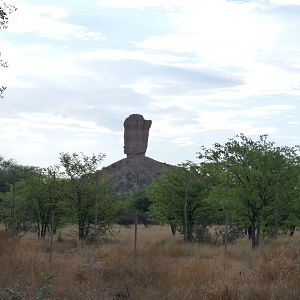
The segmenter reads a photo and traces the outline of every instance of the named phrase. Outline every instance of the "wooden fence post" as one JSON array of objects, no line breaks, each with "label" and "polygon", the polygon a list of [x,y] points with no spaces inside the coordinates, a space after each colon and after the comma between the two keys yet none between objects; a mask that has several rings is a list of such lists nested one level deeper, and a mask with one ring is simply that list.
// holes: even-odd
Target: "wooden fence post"
[{"label": "wooden fence post", "polygon": [[225,236],[224,240],[225,248],[225,256],[227,252],[228,238],[228,213],[226,210],[225,215]]},{"label": "wooden fence post", "polygon": [[135,220],[134,235],[134,253],[136,256],[137,250],[137,228],[138,218],[137,209],[135,212]]},{"label": "wooden fence post", "polygon": [[51,217],[51,228],[50,243],[50,247],[49,251],[50,257],[50,264],[52,261],[52,250],[53,238],[54,222],[54,210],[52,210]]}]

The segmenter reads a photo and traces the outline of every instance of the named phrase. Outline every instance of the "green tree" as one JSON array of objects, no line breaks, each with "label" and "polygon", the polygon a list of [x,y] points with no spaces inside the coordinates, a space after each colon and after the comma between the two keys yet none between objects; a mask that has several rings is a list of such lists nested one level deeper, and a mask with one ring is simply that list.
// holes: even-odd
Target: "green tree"
[{"label": "green tree", "polygon": [[269,142],[266,135],[260,136],[259,141],[254,141],[242,134],[222,145],[218,143],[214,144],[213,148],[207,148],[203,147],[198,157],[203,161],[216,164],[222,173],[226,174],[227,194],[230,189],[230,196],[231,200],[228,204],[234,218],[239,222],[243,223],[245,227],[249,227],[253,248],[259,245],[261,233],[266,231],[276,233],[282,222],[282,216],[281,211],[284,207],[287,220],[294,210],[295,199],[299,199],[299,191],[297,188],[297,184],[299,173],[299,147],[276,147],[274,142]]},{"label": "green tree", "polygon": [[0,156],[0,193],[5,193],[10,191],[11,190],[10,179],[10,171],[15,164],[14,163],[12,160],[5,160],[4,157]]},{"label": "green tree", "polygon": [[19,182],[31,176],[30,174],[38,169],[31,166],[23,166],[18,164],[12,160],[6,160],[2,157],[0,157],[0,219],[4,222],[6,229],[8,229],[16,232],[20,230],[22,223],[18,217],[18,213],[17,208],[19,199],[17,194],[18,190],[17,186]]},{"label": "green tree", "polygon": [[150,211],[152,216],[164,223],[170,224],[173,235],[175,231],[174,227],[178,227],[180,231],[184,233],[185,241],[191,241],[195,239],[195,233],[201,231],[203,233],[207,232],[207,226],[211,224],[215,216],[214,207],[210,205],[208,199],[210,191],[214,185],[214,177],[211,171],[209,174],[208,168],[198,166],[191,161],[178,167],[168,169],[160,178],[154,179],[147,189],[147,194],[150,200]]},{"label": "green tree", "polygon": [[47,229],[50,230],[51,216],[53,211],[55,218],[55,229],[63,225],[66,220],[67,208],[65,199],[63,198],[62,189],[62,182],[59,178],[58,167],[50,167],[46,169],[37,170],[25,179],[21,181],[17,184],[17,195],[18,199],[17,204],[18,220],[24,220],[29,224],[34,225],[38,234],[38,237],[44,238],[46,235]]},{"label": "green tree", "polygon": [[120,197],[120,209],[118,213],[118,223],[121,225],[131,225],[135,223],[136,211],[139,224],[143,223],[145,227],[156,222],[149,217],[150,202],[149,198],[146,193],[146,189],[141,189],[131,194],[126,196]]},{"label": "green tree", "polygon": [[[85,239],[90,232],[90,226],[93,224],[101,228],[102,233],[110,229],[109,225],[114,221],[115,213],[117,209],[115,198],[110,194],[111,184],[107,177],[103,172],[97,171],[98,166],[101,163],[105,156],[104,154],[93,155],[89,157],[81,153],[81,155],[75,153],[71,154],[67,153],[60,153],[60,162],[64,170],[64,174],[66,179],[65,184],[65,192],[70,201],[72,211],[78,224],[79,232],[79,239]],[[100,195],[97,196],[97,177],[100,178],[99,191]],[[98,208],[97,206],[97,198],[99,198]],[[98,220],[96,225],[96,220]]]}]

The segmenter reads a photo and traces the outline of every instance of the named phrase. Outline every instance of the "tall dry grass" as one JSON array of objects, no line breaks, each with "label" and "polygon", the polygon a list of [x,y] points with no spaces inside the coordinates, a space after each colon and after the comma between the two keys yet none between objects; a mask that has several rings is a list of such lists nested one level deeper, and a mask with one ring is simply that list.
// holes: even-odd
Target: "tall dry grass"
[{"label": "tall dry grass", "polygon": [[109,243],[102,245],[88,245],[80,243],[73,235],[71,227],[65,230],[63,242],[54,241],[52,262],[49,261],[49,241],[37,241],[34,236],[29,235],[20,239],[11,237],[0,231],[0,295],[4,293],[4,289],[8,288],[19,293],[25,299],[35,299],[42,284],[41,272],[48,272],[56,277],[51,281],[54,287],[49,299],[157,299],[279,299],[300,299],[300,231],[293,237],[282,237],[276,240],[266,243],[257,250],[252,251],[248,240],[244,239],[229,247],[226,256],[222,247],[211,247],[203,245],[187,245],[182,242],[180,236],[172,237],[167,227],[153,226],[149,228],[138,227],[138,250],[135,256],[133,252],[133,229],[120,228],[116,238]]}]

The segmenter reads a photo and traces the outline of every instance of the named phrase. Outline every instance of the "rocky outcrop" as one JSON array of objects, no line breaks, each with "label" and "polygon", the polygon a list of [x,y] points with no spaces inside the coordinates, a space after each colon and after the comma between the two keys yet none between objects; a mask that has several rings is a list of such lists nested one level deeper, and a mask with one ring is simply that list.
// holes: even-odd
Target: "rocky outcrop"
[{"label": "rocky outcrop", "polygon": [[159,177],[163,172],[169,165],[160,162],[150,158],[143,155],[135,155],[121,160],[114,163],[106,168],[106,170],[114,183],[113,191],[120,195],[127,195],[132,193],[140,189],[147,187],[151,182],[154,177]]},{"label": "rocky outcrop", "polygon": [[153,121],[149,120],[145,120],[143,116],[138,114],[132,114],[124,121],[124,152],[128,157],[120,160],[105,168],[106,171],[114,183],[113,191],[120,195],[127,195],[144,188],[149,185],[154,177],[159,177],[163,172],[165,168],[170,167],[170,165],[165,164],[145,156],[148,144],[149,130]]},{"label": "rocky outcrop", "polygon": [[143,116],[138,114],[132,114],[125,120],[124,125],[124,154],[127,154],[127,157],[131,157],[135,155],[145,155],[147,148],[148,144],[149,130],[151,126],[152,122],[151,120],[145,120]]}]

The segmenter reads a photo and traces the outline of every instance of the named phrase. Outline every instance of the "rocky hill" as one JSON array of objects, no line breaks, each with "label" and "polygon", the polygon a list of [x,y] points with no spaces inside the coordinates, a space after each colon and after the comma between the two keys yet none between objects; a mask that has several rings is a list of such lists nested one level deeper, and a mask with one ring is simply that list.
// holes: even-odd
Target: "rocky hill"
[{"label": "rocky hill", "polygon": [[155,160],[150,158],[143,155],[136,155],[121,160],[116,162],[105,168],[113,182],[115,183],[114,186],[113,191],[120,195],[127,195],[132,193],[136,191],[149,185],[154,177],[159,177],[163,172],[169,165]]},{"label": "rocky hill", "polygon": [[149,185],[154,177],[158,177],[161,175],[165,168],[170,167],[170,165],[157,161],[146,156],[145,155],[147,149],[148,143],[149,132],[152,122],[151,120],[145,120],[143,116],[138,114],[131,114],[124,122],[124,152],[128,157],[118,161],[105,168],[108,174],[114,183],[113,191],[120,195],[127,195],[136,191]]}]

